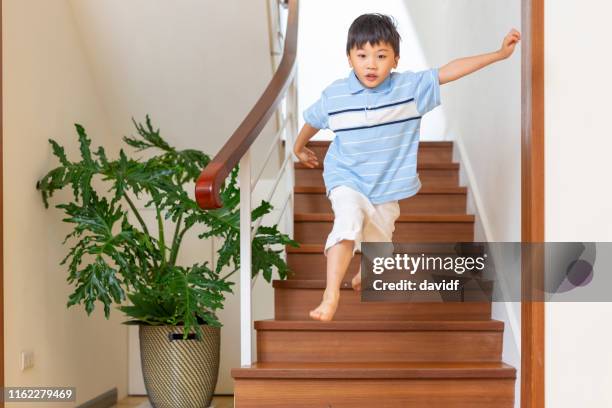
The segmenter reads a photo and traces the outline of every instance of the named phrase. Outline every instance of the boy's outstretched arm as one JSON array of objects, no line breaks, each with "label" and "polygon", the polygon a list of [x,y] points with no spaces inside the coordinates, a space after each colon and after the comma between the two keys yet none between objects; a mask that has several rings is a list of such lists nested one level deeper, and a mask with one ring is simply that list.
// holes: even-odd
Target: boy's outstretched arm
[{"label": "boy's outstretched arm", "polygon": [[513,28],[506,36],[503,41],[501,48],[497,51],[485,54],[454,60],[439,69],[439,79],[441,85],[455,80],[472,73],[493,63],[510,57],[514,51],[516,44],[521,40],[521,33]]}]

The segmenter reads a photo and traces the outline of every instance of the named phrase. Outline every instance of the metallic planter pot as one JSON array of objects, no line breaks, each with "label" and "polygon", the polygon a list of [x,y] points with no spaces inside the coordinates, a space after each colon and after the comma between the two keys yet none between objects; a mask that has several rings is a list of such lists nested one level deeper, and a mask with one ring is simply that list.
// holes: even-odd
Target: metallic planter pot
[{"label": "metallic planter pot", "polygon": [[145,386],[152,406],[156,408],[209,408],[217,381],[220,355],[220,328],[206,325],[201,325],[204,336],[200,342],[190,335],[190,339],[183,340],[183,326],[152,326],[140,325],[139,333],[142,368]]}]

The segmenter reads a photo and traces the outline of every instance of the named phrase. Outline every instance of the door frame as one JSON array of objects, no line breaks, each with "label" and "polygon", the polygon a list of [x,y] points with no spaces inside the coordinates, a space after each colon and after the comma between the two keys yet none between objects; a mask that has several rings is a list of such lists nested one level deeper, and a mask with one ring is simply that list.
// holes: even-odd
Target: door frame
[{"label": "door frame", "polygon": [[[545,152],[544,147],[545,124],[544,111],[544,0],[522,0],[522,119],[521,154],[521,242],[545,242],[544,182],[545,178],[544,165]],[[544,408],[545,404],[545,303],[541,301],[536,302],[529,299],[521,303],[521,408]],[[3,99],[2,41],[0,38],[0,232],[0,301],[0,385],[5,387],[4,366],[4,249],[3,208]],[[541,282],[543,270],[523,263],[522,276],[524,282],[534,283]],[[2,29],[2,0],[0,0],[0,34],[3,40]],[[4,407],[4,402],[0,401],[0,407]]]},{"label": "door frame", "polygon": [[[544,0],[522,0],[522,92],[521,171],[521,242],[525,243],[545,241],[545,107],[544,69],[545,31]],[[542,288],[543,276],[543,264],[541,255],[530,251],[528,256],[523,253],[521,278],[522,282],[521,327],[521,408],[545,408],[545,303],[541,298],[533,296],[536,288]]]},{"label": "door frame", "polygon": [[[3,1],[0,0],[0,386],[3,390],[5,386],[4,369],[5,362],[4,359],[4,249],[3,200],[3,135],[3,75],[3,32],[2,15]],[[0,398],[0,407],[4,408],[4,398]]]}]

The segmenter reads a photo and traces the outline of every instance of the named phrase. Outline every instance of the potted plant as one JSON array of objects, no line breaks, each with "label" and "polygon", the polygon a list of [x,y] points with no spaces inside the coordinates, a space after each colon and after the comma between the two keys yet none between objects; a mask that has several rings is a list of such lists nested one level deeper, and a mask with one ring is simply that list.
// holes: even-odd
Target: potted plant
[{"label": "potted plant", "polygon": [[[84,128],[76,123],[81,157],[79,161],[70,161],[63,147],[53,140],[48,140],[60,164],[38,181],[37,185],[46,208],[53,193],[68,187],[72,192],[72,200],[55,205],[65,213],[64,221],[74,226],[65,240],[74,244],[60,264],[68,266],[68,283],[74,285],[74,291],[69,297],[67,307],[83,303],[87,313],[91,315],[97,301],[103,305],[105,316],[109,317],[111,306],[116,305],[129,319],[125,324],[138,324],[145,385],[152,404],[157,407],[194,407],[209,406],[217,379],[221,325],[215,312],[223,307],[224,294],[232,291],[232,283],[227,279],[240,267],[239,238],[239,189],[237,185],[237,166],[231,173],[220,192],[226,207],[214,210],[201,210],[185,188],[193,183],[210,160],[209,155],[197,150],[179,150],[169,145],[153,127],[147,115],[145,125],[134,121],[138,136],[122,138],[132,148],[150,153],[147,159],[129,157],[122,149],[115,160],[109,160],[103,146],[94,151]],[[283,280],[287,275],[288,267],[280,255],[282,249],[275,250],[269,247],[276,244],[297,246],[296,242],[280,232],[275,226],[260,226],[254,233],[252,248],[253,277],[259,273],[270,283],[274,266]],[[178,261],[181,245],[187,233],[196,225],[205,227],[198,235],[199,239],[222,238],[224,243],[217,252],[218,260],[213,270],[207,262],[181,266]],[[136,204],[137,199],[146,200],[145,207],[154,210],[157,229],[156,235],[151,233]],[[263,200],[251,213],[254,221],[270,212],[272,206]],[[234,269],[221,277],[221,272],[226,265]],[[169,221],[175,226],[172,230],[166,231]]]}]

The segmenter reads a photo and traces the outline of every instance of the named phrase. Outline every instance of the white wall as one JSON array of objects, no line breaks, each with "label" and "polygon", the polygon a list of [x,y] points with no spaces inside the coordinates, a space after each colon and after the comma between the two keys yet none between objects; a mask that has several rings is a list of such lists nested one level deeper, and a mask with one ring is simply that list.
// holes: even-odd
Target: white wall
[{"label": "white wall", "polygon": [[[120,396],[126,395],[127,385],[127,331],[119,314],[113,313],[109,321],[104,319],[102,309],[98,306],[92,317],[87,317],[83,307],[65,308],[71,290],[66,281],[67,269],[59,264],[70,247],[60,244],[69,230],[69,226],[61,221],[63,212],[54,208],[45,209],[35,186],[37,180],[58,164],[47,140],[52,138],[65,146],[68,154],[76,160],[78,156],[77,137],[73,124],[77,122],[83,124],[96,144],[103,143],[110,153],[116,152],[119,136],[110,131],[106,114],[92,79],[91,71],[79,40],[70,5],[67,1],[3,0],[3,22],[4,192],[4,263],[5,368],[7,386],[74,386],[77,390],[77,403],[81,403],[117,386]],[[19,359],[21,350],[34,351],[35,365],[31,370],[20,371]],[[59,193],[52,201],[52,205],[70,196]],[[15,403],[8,406],[39,407],[40,403],[29,404]]]},{"label": "white wall", "polygon": [[[66,145],[69,152],[76,153],[77,147],[72,122],[82,123],[94,139],[94,144],[102,144],[113,154],[124,145],[120,137],[134,133],[131,116],[142,122],[147,112],[171,144],[181,148],[198,148],[214,156],[259,97],[272,75],[266,0],[221,2],[210,0],[187,0],[171,3],[160,0],[108,1],[78,0],[35,1],[4,0],[4,77],[5,250],[6,344],[7,385],[71,384],[78,387],[79,404],[117,385],[121,396],[127,392],[128,350],[126,326],[118,324],[126,319],[113,309],[111,322],[107,322],[98,315],[89,319],[81,309],[64,310],[69,289],[65,281],[65,269],[57,265],[67,250],[59,244],[68,230],[62,223],[59,210],[45,210],[34,188],[35,181],[54,165],[47,139],[51,137]],[[222,358],[217,393],[233,393],[230,368],[239,366],[239,310],[237,297],[229,295],[219,316],[224,325],[222,332]],[[192,239],[186,241],[180,258],[186,263],[211,260],[212,242]],[[18,354],[21,349],[35,350],[36,368],[22,373],[18,369]],[[267,150],[274,127],[274,119],[254,147],[255,159]],[[274,304],[260,301],[256,306],[255,318],[271,318]],[[270,286],[257,281],[254,298],[271,299]],[[263,178],[275,176],[280,158],[274,154]],[[253,173],[258,174],[260,160],[255,160]],[[28,256],[35,247],[38,256]],[[154,218],[145,211],[144,218]]]},{"label": "white wall", "polygon": [[[580,2],[551,0],[545,3],[545,71],[546,181],[545,232],[547,241],[612,241],[611,192],[608,178],[612,171],[610,156],[612,144],[609,120],[609,92],[612,88],[612,58],[609,52],[608,36],[609,18],[612,13],[612,4],[595,0]],[[546,392],[547,406],[563,408],[580,406],[597,407],[612,407],[612,355],[609,351],[611,331],[612,303],[546,303]],[[597,284],[597,272],[593,284]]]},{"label": "white wall", "polygon": [[[179,148],[199,148],[214,157],[258,99],[272,76],[272,69],[266,0],[217,1],[213,0],[184,0],[177,2],[162,0],[105,0],[71,0],[85,50],[93,68],[94,79],[108,116],[112,135],[134,134],[131,116],[141,121],[148,112],[164,138]],[[229,294],[219,317],[224,326],[222,330],[221,362],[216,394],[233,394],[233,382],[229,369],[240,366],[239,345],[239,298]],[[187,264],[212,260],[212,252],[220,248],[209,240],[199,240],[194,235],[184,241],[179,262]],[[136,330],[132,329],[130,347],[130,393],[144,394],[145,390],[141,379]],[[267,151],[275,124],[273,119],[253,148],[253,174],[257,174],[262,162],[258,159]],[[257,318],[272,317],[273,303],[260,301],[270,298],[269,286],[258,282],[253,295],[258,302]],[[275,177],[281,158],[274,154],[263,178]],[[156,230],[154,216],[145,210],[144,216],[152,231]],[[236,284],[235,293],[240,293]]]},{"label": "white wall", "polygon": [[71,0],[86,52],[92,64],[96,84],[108,113],[111,128],[115,134],[129,134],[133,132],[131,118],[142,119],[148,113],[170,141],[180,148],[197,148],[214,155],[230,136],[257,100],[271,77],[272,71],[269,49],[268,19],[265,0],[248,1],[184,0],[177,2],[162,0],[109,0],[102,2],[95,0]]},{"label": "white wall", "polygon": [[[481,224],[478,239],[487,239],[491,241],[520,241],[520,109],[520,45],[511,58],[488,67],[476,73],[442,87],[442,104],[446,107],[448,139],[456,140],[456,153],[463,152],[461,163],[464,171],[470,172],[474,180],[463,180],[470,183],[473,205],[479,204],[478,213]],[[433,1],[405,0],[408,10],[412,16],[420,42],[429,63],[434,66],[441,66],[453,59],[498,50],[503,38],[511,28],[521,28],[520,0],[437,0]]]}]

